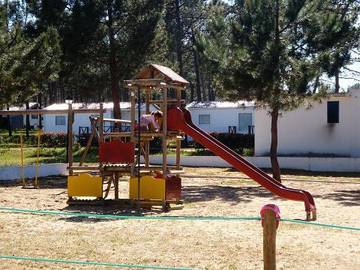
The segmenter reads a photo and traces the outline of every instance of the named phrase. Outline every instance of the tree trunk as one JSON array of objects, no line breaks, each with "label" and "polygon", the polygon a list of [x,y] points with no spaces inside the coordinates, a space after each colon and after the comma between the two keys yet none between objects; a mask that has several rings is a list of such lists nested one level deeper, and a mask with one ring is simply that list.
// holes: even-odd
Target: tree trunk
[{"label": "tree trunk", "polygon": [[[12,135],[12,131],[11,120],[11,116],[9,115],[7,115],[8,127],[7,125],[8,129],[8,133],[11,138]],[[8,104],[7,106],[7,110],[10,110],[10,108]]]},{"label": "tree trunk", "polygon": [[183,62],[182,43],[182,28],[180,12],[180,2],[179,0],[175,0],[175,8],[176,28],[176,47],[177,59],[179,66],[179,73],[182,77],[184,75],[183,72]]},{"label": "tree trunk", "polygon": [[193,50],[194,58],[194,66],[196,78],[196,97],[198,102],[202,101],[201,85],[200,78],[199,70],[198,55],[195,49]]},{"label": "tree trunk", "polygon": [[273,176],[274,180],[275,179],[279,182],[281,182],[281,174],[279,165],[277,157],[278,139],[278,125],[277,127],[279,113],[278,109],[273,109],[271,113],[271,142],[270,153]]},{"label": "tree trunk", "polygon": [[[40,92],[38,95],[38,109],[42,109],[42,95]],[[42,115],[40,115],[42,114],[38,115],[38,125],[39,129],[42,129],[43,128],[42,123]]]},{"label": "tree trunk", "polygon": [[280,9],[279,0],[276,0],[275,3],[276,12],[275,19],[275,41],[276,51],[273,56],[274,75],[273,94],[276,101],[272,106],[271,119],[271,141],[270,154],[273,176],[273,178],[280,182],[281,182],[281,176],[280,169],[277,157],[278,139],[278,120],[280,104],[279,105],[280,93],[280,84],[279,86],[280,78],[280,69],[279,65],[280,59],[280,39],[279,18],[279,14]]},{"label": "tree trunk", "polygon": [[339,70],[337,70],[335,74],[335,93],[339,93],[340,88],[339,81]]},{"label": "tree trunk", "polygon": [[120,103],[120,90],[118,78],[118,72],[116,60],[115,38],[113,26],[113,21],[112,0],[108,0],[107,4],[109,5],[107,6],[108,12],[108,23],[109,45],[109,59],[111,87],[111,91],[113,103],[113,113],[114,118],[119,119],[121,118]]},{"label": "tree trunk", "polygon": [[[29,139],[30,121],[30,117],[29,114],[26,114],[26,138]],[[29,103],[27,100],[26,105],[26,110],[29,110],[30,106],[29,108]]]},{"label": "tree trunk", "polygon": [[194,93],[195,95],[194,90],[194,86],[192,82],[190,82],[190,100],[193,101],[194,101]]}]

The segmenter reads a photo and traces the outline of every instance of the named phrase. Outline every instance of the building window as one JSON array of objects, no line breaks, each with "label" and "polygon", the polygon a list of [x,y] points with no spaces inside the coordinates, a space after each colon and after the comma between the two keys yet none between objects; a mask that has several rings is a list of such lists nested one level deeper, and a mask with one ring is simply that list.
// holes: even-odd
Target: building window
[{"label": "building window", "polygon": [[199,117],[199,124],[210,124],[210,114],[200,114]]},{"label": "building window", "polygon": [[253,132],[252,114],[253,113],[239,113],[238,119],[239,121],[239,133],[246,134],[252,134]]},{"label": "building window", "polygon": [[35,119],[34,120],[38,119],[38,115],[31,115],[31,119]]},{"label": "building window", "polygon": [[339,123],[339,101],[328,101],[327,104],[327,122],[330,124],[335,123]]},{"label": "building window", "polygon": [[65,116],[55,116],[55,125],[57,126],[61,126],[65,125]]}]

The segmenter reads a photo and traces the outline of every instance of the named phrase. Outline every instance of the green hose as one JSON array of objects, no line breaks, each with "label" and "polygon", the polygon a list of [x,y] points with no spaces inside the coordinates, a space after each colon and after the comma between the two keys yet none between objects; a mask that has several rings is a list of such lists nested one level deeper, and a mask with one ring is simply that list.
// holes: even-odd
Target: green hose
[{"label": "green hose", "polygon": [[[168,221],[166,220],[175,221],[259,221],[262,219],[259,217],[251,217],[229,216],[139,216],[135,215],[133,216],[101,214],[76,213],[72,212],[59,211],[37,210],[23,209],[3,207],[0,207],[0,211],[14,213],[36,214],[43,215],[57,215],[88,218],[109,219],[132,220],[153,220]],[[281,221],[285,222],[324,227],[338,229],[347,230],[360,231],[359,227],[344,226],[338,225],[313,222],[283,218],[281,218]]]},{"label": "green hose", "polygon": [[0,259],[17,260],[27,261],[40,262],[52,263],[71,264],[84,265],[103,266],[121,268],[145,269],[157,269],[166,270],[170,269],[179,270],[190,270],[193,268],[173,267],[149,266],[150,265],[139,265],[112,263],[105,262],[83,261],[57,259],[33,257],[10,256],[1,255],[0,254]]}]

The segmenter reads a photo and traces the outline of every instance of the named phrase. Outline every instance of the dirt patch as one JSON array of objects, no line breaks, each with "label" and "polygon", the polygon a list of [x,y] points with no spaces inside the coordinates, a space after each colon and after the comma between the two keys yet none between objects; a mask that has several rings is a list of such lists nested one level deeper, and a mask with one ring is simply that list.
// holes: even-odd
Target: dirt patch
[{"label": "dirt patch", "polygon": [[[91,218],[78,218],[62,216],[43,216],[0,212],[0,255],[9,255],[56,258],[71,260],[77,260],[178,267],[185,267],[207,269],[262,269],[262,228],[258,221],[161,221],[139,220],[106,220]],[[184,209],[162,213],[157,211],[143,212],[147,215],[258,216],[263,204],[274,203],[280,207],[282,218],[305,219],[304,203],[284,200],[276,197],[242,174],[228,169],[186,168],[186,173],[183,177],[183,195],[185,202]],[[358,231],[342,230],[282,222],[278,230],[277,259],[278,269],[360,269],[359,242],[360,236]],[[314,195],[318,211],[318,222],[348,226],[360,227],[359,215],[360,211],[360,181],[357,175],[334,175],[285,174],[283,178],[286,186],[305,189]],[[33,209],[59,210],[119,214],[123,210],[110,207],[67,207],[66,182],[64,178],[47,178],[41,180],[41,189],[23,189],[17,185],[10,184],[0,186],[0,206]],[[85,266],[0,260],[0,269],[99,269],[99,266]],[[121,184],[121,196],[127,197],[127,184],[124,180]]]}]

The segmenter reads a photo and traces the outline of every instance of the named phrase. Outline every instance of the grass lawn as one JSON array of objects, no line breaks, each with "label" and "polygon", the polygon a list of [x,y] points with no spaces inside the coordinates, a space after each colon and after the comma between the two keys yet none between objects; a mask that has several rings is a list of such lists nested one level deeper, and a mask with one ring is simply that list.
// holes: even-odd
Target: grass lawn
[{"label": "grass lawn", "polygon": [[[66,147],[58,147],[48,148],[42,147],[40,150],[40,154],[39,159],[40,163],[61,163],[66,162]],[[3,144],[0,148],[0,166],[16,165],[20,165],[21,161],[21,152],[20,147],[14,145],[10,145],[10,147],[6,147],[5,148]],[[24,165],[35,164],[37,157],[37,147],[25,147],[24,150]],[[93,146],[88,153],[86,158],[86,162],[96,162],[98,158],[97,155],[97,148]],[[81,155],[84,150],[84,147],[74,147],[73,151],[74,155],[74,161],[77,162],[80,160]]]}]

